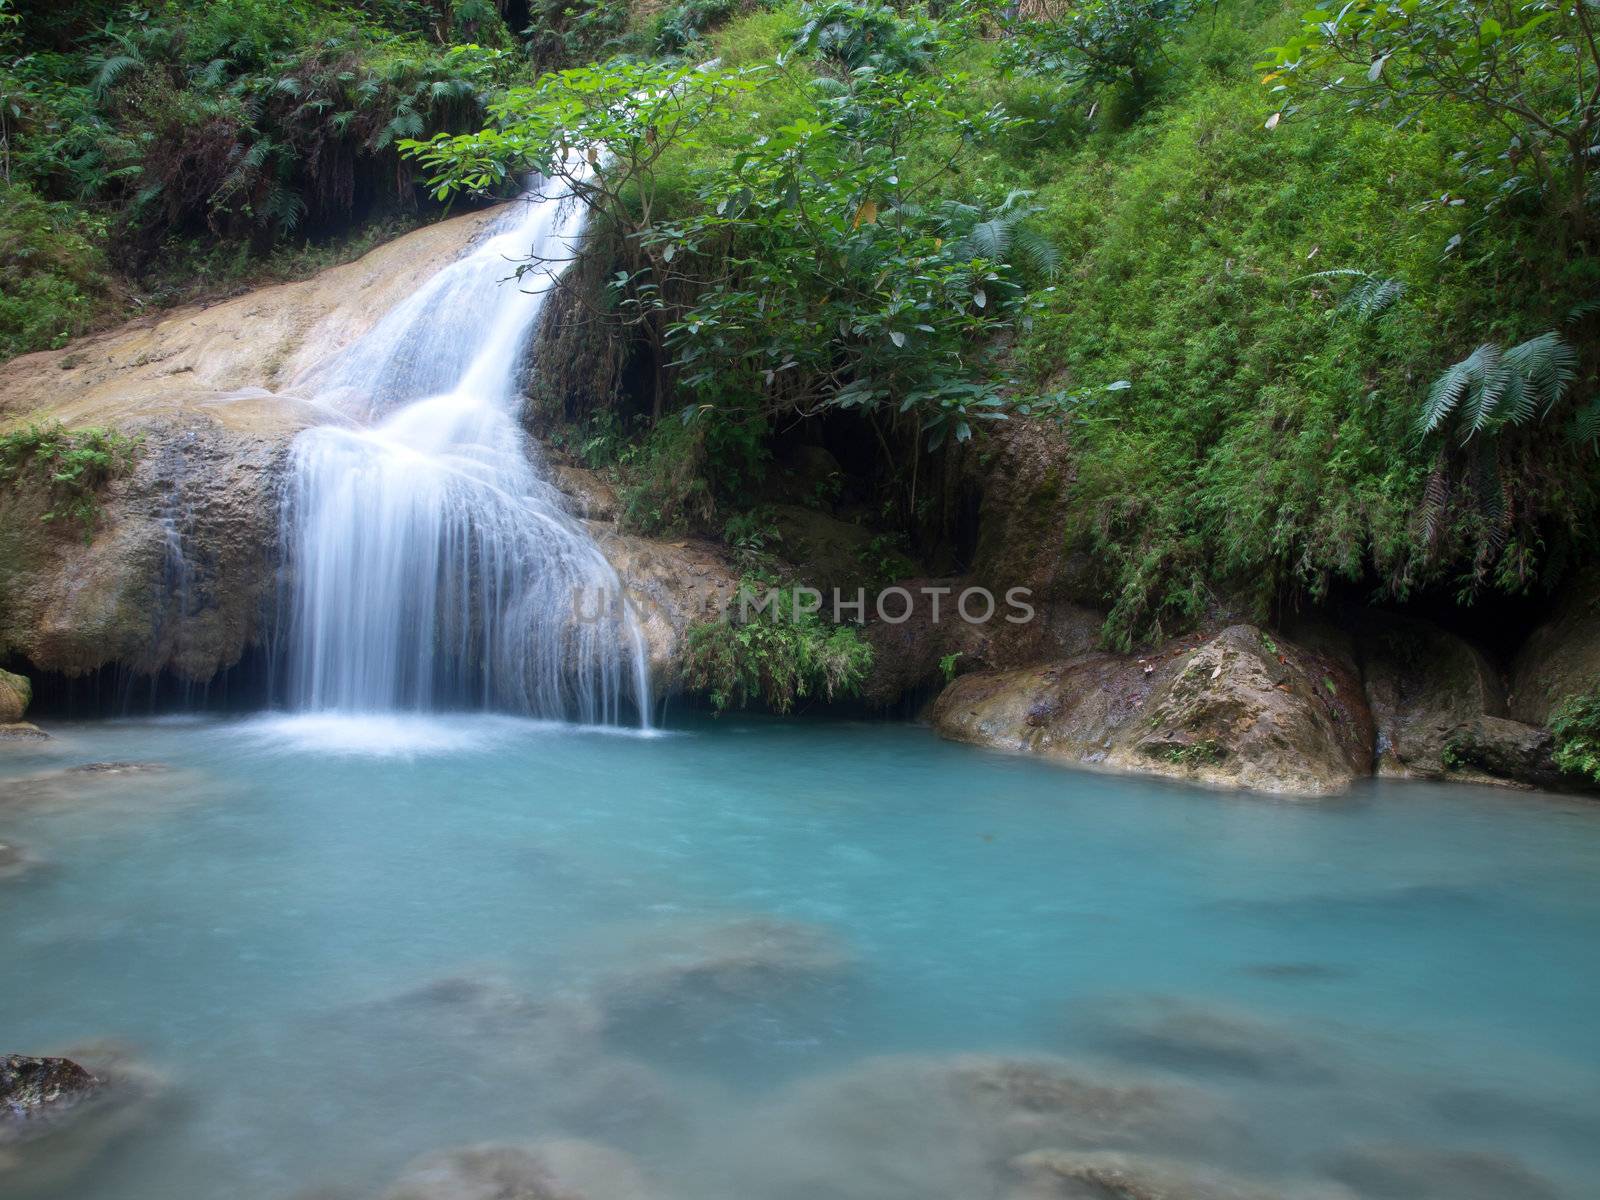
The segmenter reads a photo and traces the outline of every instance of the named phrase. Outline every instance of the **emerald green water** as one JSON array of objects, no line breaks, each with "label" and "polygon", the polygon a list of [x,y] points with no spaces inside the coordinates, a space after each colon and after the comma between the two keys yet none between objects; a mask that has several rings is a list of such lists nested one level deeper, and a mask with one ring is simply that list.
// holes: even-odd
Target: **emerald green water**
[{"label": "emerald green water", "polygon": [[[648,737],[477,716],[406,721],[293,718],[104,722],[59,726],[55,740],[0,752],[0,840],[22,846],[34,864],[0,884],[0,1051],[42,1053],[111,1038],[166,1081],[140,1124],[25,1196],[67,1200],[284,1200],[305,1195],[376,1196],[416,1154],[469,1143],[584,1137],[630,1153],[659,1196],[683,1200],[1006,1198],[1017,1182],[980,1114],[936,1112],[922,1093],[955,1054],[1070,1060],[1084,1078],[1178,1088],[1203,1117],[1130,1133],[1118,1146],[1342,1195],[1392,1195],[1349,1164],[1376,1147],[1414,1158],[1467,1150],[1544,1181],[1518,1195],[1590,1196],[1600,1172],[1600,954],[1600,810],[1581,801],[1460,787],[1375,782],[1329,803],[1291,803],[1073,771],[947,744],[913,726],[722,719]],[[110,759],[161,763],[159,772],[60,775],[64,767]],[[1005,1135],[1006,1154],[1051,1146],[1054,1130]],[[1438,1190],[1407,1194],[1465,1196],[1439,1167]]]}]

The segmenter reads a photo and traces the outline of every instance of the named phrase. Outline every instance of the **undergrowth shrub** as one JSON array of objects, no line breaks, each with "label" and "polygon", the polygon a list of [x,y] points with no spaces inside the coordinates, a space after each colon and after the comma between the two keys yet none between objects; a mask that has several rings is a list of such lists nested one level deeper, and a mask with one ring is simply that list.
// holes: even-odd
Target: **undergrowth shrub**
[{"label": "undergrowth shrub", "polygon": [[756,608],[768,594],[766,582],[747,578],[740,589],[751,598],[749,621],[740,620],[737,604],[724,620],[698,624],[689,630],[685,680],[689,689],[706,694],[717,712],[760,704],[776,713],[788,713],[797,701],[819,696],[827,701],[856,694],[874,662],[872,649],[854,625],[834,625],[802,607],[798,616],[793,588],[774,589],[772,603]]},{"label": "undergrowth shrub", "polygon": [[1600,784],[1600,687],[1587,693],[1571,696],[1554,711],[1551,720],[1551,729],[1555,737],[1554,759],[1560,770],[1585,777]]},{"label": "undergrowth shrub", "polygon": [[0,292],[0,359],[37,348],[58,347],[87,328],[99,313],[114,305],[113,288],[98,240],[103,233],[103,225],[70,205],[45,201],[25,185],[0,183],[0,276],[5,280]]}]

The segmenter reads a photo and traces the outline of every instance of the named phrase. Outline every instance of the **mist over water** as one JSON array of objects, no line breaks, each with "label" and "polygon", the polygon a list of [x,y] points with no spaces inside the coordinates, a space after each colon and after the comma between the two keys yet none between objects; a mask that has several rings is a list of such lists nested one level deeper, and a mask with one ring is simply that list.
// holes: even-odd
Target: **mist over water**
[{"label": "mist over water", "polygon": [[[520,376],[546,288],[573,254],[583,221],[580,207],[559,195],[530,194],[511,204],[487,237],[381,320],[367,335],[297,385],[330,407],[339,419],[299,435],[282,515],[290,581],[286,606],[288,696],[292,708],[308,711],[372,712],[480,708],[597,724],[649,719],[647,664],[637,624],[625,608],[606,608],[597,619],[575,620],[575,595],[618,595],[616,576],[584,529],[564,511],[558,493],[540,477],[536,447],[519,426]],[[514,269],[531,255],[549,265],[518,281]]]}]

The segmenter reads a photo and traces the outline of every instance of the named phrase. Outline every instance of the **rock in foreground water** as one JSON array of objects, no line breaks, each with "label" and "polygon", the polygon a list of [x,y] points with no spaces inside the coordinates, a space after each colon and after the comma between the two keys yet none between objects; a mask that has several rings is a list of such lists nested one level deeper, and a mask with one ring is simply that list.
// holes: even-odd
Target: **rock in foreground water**
[{"label": "rock in foreground water", "polygon": [[69,1111],[94,1097],[102,1086],[100,1080],[70,1059],[55,1057],[36,1057],[13,1054],[0,1058],[0,1143],[22,1140],[44,1130],[44,1126],[65,1116]]}]

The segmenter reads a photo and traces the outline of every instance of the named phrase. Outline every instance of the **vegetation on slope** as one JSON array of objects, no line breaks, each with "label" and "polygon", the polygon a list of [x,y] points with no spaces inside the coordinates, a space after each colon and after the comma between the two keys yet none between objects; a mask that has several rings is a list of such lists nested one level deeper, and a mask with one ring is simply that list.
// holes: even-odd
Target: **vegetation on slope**
[{"label": "vegetation on slope", "polygon": [[[1359,29],[1255,0],[1229,0],[1207,11],[1177,0],[1093,0],[1017,21],[973,2],[929,11],[815,2],[742,16],[681,56],[687,65],[718,55],[716,69],[619,61],[546,78],[499,101],[489,131],[412,145],[444,194],[490,185],[530,161],[572,176],[621,246],[608,296],[616,322],[645,338],[657,369],[652,410],[630,428],[651,447],[677,422],[702,429],[693,472],[670,450],[660,511],[682,512],[692,491],[705,526],[751,499],[773,438],[797,420],[861,419],[879,439],[883,510],[912,526],[925,455],[995,419],[1070,419],[1074,445],[1068,539],[1092,551],[1115,645],[1173,632],[1220,598],[1267,607],[1349,585],[1389,599],[1439,591],[1465,603],[1486,591],[1525,592],[1550,583],[1593,544],[1597,473],[1595,189],[1581,150],[1595,127],[1593,13],[1569,1],[1353,8]],[[1356,82],[1338,72],[1365,54]]]},{"label": "vegetation on slope", "polygon": [[838,431],[875,449],[848,483],[855,510],[913,541],[949,540],[949,499],[964,448],[1001,420],[1067,422],[1066,525],[1044,533],[1090,551],[1113,645],[1166,636],[1219,603],[1265,610],[1347,588],[1375,598],[1460,601],[1548,587],[1594,546],[1600,425],[1595,139],[1600,126],[1600,61],[1593,6],[1577,0],[1409,0],[1306,13],[1273,0],[1088,0],[1007,10],[982,0],[924,6],[688,0],[646,14],[617,0],[527,4],[527,29],[493,3],[148,2],[132,10],[102,3],[4,10],[8,292],[0,308],[0,352],[56,341],[119,307],[124,283],[159,292],[164,271],[224,279],[408,219],[424,178],[433,200],[503,195],[530,166],[564,178],[594,210],[603,328],[632,346],[629,383],[562,438],[621,473],[627,515],[638,527],[714,533],[765,497],[773,450],[798,429]]}]

